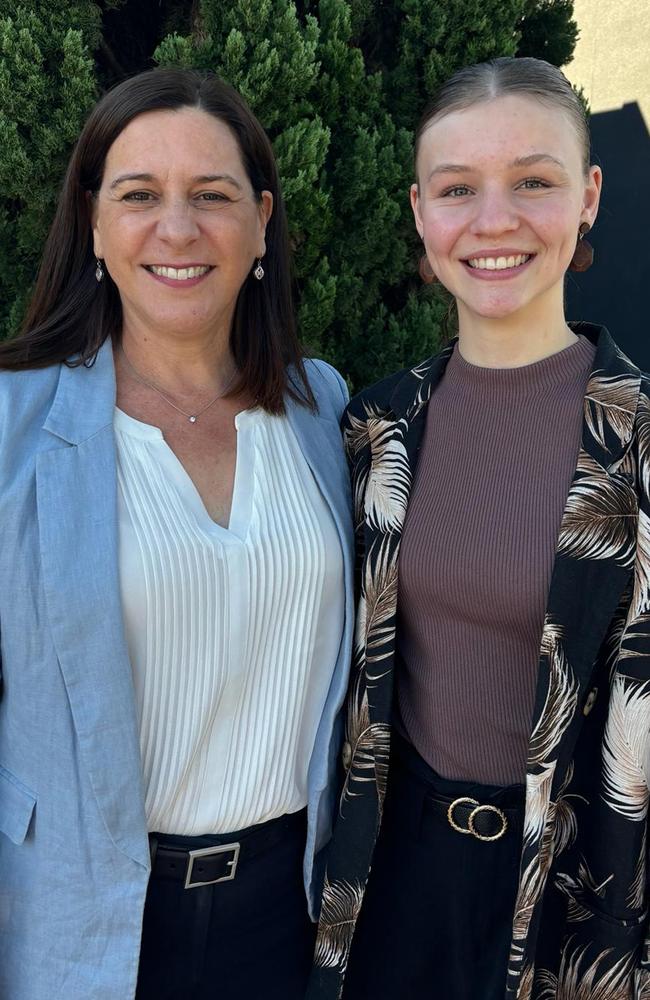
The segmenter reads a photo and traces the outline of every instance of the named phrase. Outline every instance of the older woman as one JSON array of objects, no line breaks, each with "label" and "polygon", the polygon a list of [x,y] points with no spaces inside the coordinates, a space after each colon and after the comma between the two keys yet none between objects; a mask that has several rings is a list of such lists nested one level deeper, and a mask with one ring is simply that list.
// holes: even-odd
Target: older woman
[{"label": "older woman", "polygon": [[637,1000],[650,994],[646,873],[650,722],[650,382],[618,349],[604,328],[587,323],[566,324],[563,299],[566,271],[584,269],[592,257],[582,238],[597,217],[601,170],[590,164],[587,126],[580,102],[559,69],[532,59],[500,59],[461,70],[438,92],[418,129],[412,207],[426,253],[424,273],[441,281],[457,301],[460,337],[440,354],[367,390],[351,403],[344,421],[352,469],[362,561],[360,616],[349,710],[348,775],[329,861],[311,1000],[343,996],[348,1000],[552,1000]]},{"label": "older woman", "polygon": [[329,837],[338,714],[346,684],[350,629],[350,558],[349,491],[338,423],[347,395],[341,376],[323,362],[304,362],[294,333],[286,220],[270,143],[242,99],[216,78],[188,71],[156,70],[127,80],[105,96],[91,114],[72,156],[23,334],[0,348],[0,634],[4,691],[0,707],[0,994],[8,1000],[129,1000],[301,998],[313,951],[315,903],[319,894],[319,853]]}]

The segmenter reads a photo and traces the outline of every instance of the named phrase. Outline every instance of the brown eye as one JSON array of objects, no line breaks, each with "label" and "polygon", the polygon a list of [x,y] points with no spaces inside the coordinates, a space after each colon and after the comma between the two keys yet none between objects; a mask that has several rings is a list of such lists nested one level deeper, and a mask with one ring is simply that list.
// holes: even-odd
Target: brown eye
[{"label": "brown eye", "polygon": [[124,195],[123,200],[139,203],[145,203],[152,199],[153,195],[149,192],[143,191],[133,191]]}]

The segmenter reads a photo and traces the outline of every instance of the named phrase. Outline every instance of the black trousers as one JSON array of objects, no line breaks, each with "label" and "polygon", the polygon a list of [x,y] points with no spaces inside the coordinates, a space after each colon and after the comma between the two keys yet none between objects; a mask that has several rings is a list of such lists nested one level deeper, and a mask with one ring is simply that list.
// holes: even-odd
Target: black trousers
[{"label": "black trousers", "polygon": [[303,1000],[312,960],[316,929],[308,917],[302,872],[306,827],[304,812],[265,824],[274,833],[272,846],[247,860],[246,832],[220,837],[183,838],[158,835],[159,844],[197,849],[236,839],[241,843],[241,852],[234,880],[185,890],[183,879],[151,876],[146,899],[140,964],[136,1000]]},{"label": "black trousers", "polygon": [[[442,780],[404,739],[397,735],[392,759],[382,827],[375,851],[371,873],[353,944],[345,983],[344,1000],[504,1000],[507,964],[517,884],[522,832],[524,787],[520,785],[504,788]],[[481,804],[499,807],[504,813],[508,827],[500,838],[487,842],[452,828],[447,815],[448,806],[459,797],[469,797]],[[503,822],[495,810],[483,810],[475,819],[490,836],[502,829]],[[467,829],[467,808],[452,809],[452,816],[461,828]]]}]

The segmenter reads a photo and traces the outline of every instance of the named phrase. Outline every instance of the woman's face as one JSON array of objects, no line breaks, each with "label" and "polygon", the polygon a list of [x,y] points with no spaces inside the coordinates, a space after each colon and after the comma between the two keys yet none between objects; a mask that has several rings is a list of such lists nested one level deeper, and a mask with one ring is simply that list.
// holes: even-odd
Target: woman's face
[{"label": "woman's face", "polygon": [[564,277],[575,248],[579,224],[594,221],[598,205],[601,179],[599,168],[591,167],[588,179],[583,172],[580,143],[571,122],[562,111],[522,96],[503,96],[451,113],[432,124],[423,134],[417,162],[418,183],[410,191],[416,225],[436,276],[457,299],[461,325],[479,317],[493,319],[533,316],[543,319],[545,307],[555,310],[562,307]]},{"label": "woman's face", "polygon": [[102,260],[119,291],[123,309],[125,329],[148,335],[167,332],[181,337],[229,331],[238,294],[256,259],[265,253],[265,228],[272,211],[272,194],[263,191],[261,203],[255,197],[241,158],[239,146],[229,127],[206,112],[191,107],[175,111],[154,111],[137,116],[120,134],[108,151],[102,182],[93,210],[94,252]]}]

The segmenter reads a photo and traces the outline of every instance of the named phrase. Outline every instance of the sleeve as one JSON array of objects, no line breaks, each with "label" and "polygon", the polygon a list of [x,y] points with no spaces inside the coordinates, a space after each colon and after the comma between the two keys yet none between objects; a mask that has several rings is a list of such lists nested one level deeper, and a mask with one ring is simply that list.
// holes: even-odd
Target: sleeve
[{"label": "sleeve", "polygon": [[320,359],[310,359],[310,363],[314,366],[319,373],[321,377],[326,383],[331,394],[331,401],[336,414],[336,419],[340,421],[343,412],[349,401],[349,392],[347,384],[344,378],[332,365]]}]

